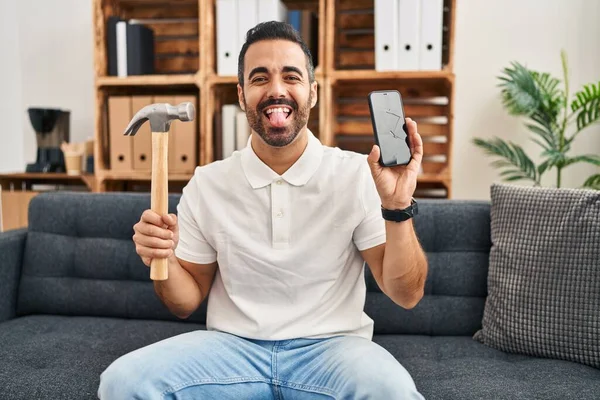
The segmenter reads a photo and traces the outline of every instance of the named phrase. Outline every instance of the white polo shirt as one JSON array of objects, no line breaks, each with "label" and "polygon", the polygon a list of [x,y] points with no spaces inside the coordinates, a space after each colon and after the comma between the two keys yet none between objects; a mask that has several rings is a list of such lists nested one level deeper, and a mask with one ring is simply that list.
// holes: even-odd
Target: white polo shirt
[{"label": "white polo shirt", "polygon": [[386,242],[385,223],[381,215],[380,202],[365,155],[324,146],[309,130],[308,146],[296,163],[280,177],[257,157],[250,144],[227,159],[196,168],[194,175],[183,191],[178,208],[180,239],[175,253],[178,258],[195,263],[206,264],[218,261],[218,268],[208,300],[207,329],[223,331],[247,338],[267,340],[282,340],[294,338],[319,338],[340,335],[356,335],[372,339],[373,321],[363,312],[366,293],[364,262],[359,252]]}]

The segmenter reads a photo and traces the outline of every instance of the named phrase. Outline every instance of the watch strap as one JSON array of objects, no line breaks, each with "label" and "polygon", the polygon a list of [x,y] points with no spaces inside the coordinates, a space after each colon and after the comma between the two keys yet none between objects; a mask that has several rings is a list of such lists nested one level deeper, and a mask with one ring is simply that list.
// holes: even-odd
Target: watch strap
[{"label": "watch strap", "polygon": [[418,203],[412,197],[410,206],[404,209],[389,210],[382,207],[382,215],[385,220],[396,222],[401,222],[409,219],[418,214]]}]

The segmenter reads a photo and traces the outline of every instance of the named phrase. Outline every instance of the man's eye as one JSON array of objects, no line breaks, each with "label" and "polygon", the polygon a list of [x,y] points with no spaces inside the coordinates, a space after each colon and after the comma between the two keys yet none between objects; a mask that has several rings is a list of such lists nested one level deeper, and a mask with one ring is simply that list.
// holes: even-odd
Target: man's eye
[{"label": "man's eye", "polygon": [[288,79],[295,80],[300,80],[300,78],[296,76],[290,75],[292,76],[288,76]]},{"label": "man's eye", "polygon": [[264,82],[266,79],[263,77],[258,77],[256,78],[255,78],[251,81],[254,82]]}]

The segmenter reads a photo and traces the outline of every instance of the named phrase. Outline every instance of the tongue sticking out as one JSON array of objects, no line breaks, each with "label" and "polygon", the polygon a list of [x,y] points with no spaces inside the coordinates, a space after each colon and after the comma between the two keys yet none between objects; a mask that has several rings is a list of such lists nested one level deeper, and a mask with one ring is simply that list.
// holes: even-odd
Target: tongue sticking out
[{"label": "tongue sticking out", "polygon": [[271,123],[274,127],[280,127],[284,126],[287,114],[284,112],[271,112],[273,113],[269,114],[269,119]]}]

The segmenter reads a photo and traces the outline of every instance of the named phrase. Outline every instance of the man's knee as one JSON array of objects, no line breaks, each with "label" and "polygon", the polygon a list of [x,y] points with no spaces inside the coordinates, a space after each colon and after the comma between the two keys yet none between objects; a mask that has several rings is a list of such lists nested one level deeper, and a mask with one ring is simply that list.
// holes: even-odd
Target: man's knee
[{"label": "man's knee", "polygon": [[377,344],[357,339],[345,341],[349,346],[345,348],[346,354],[344,362],[346,366],[343,378],[345,393],[356,393],[356,398],[373,399],[390,399],[422,400],[423,396],[418,391],[411,375],[398,360],[386,350]]},{"label": "man's knee", "polygon": [[[147,398],[149,399],[157,397],[155,391],[150,385],[151,381],[148,376],[142,377],[145,374],[140,374],[140,366],[135,364],[134,358],[127,354],[116,360],[105,369],[100,376],[100,382],[98,390],[98,397],[102,400],[111,400],[141,398]],[[144,378],[144,382],[140,381]]]},{"label": "man's knee", "polygon": [[358,368],[346,378],[346,382],[343,395],[353,393],[355,398],[366,399],[380,399],[393,400],[397,399],[408,400],[421,400],[424,398],[419,393],[412,378],[404,368],[400,366],[397,368],[390,369],[378,368]]}]

